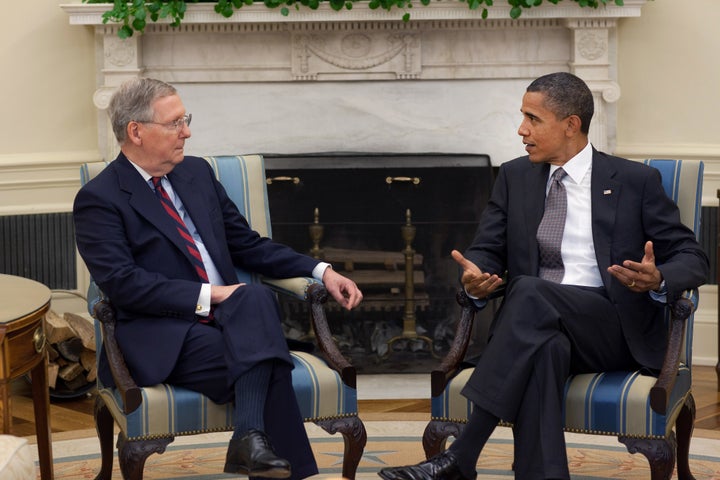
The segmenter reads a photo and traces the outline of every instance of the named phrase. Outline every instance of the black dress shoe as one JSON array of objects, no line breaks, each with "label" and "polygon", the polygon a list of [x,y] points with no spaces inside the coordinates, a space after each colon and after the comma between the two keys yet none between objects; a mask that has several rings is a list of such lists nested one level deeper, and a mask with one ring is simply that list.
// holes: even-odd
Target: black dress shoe
[{"label": "black dress shoe", "polygon": [[424,462],[414,465],[409,466],[385,468],[379,471],[378,475],[386,480],[474,480],[476,475],[470,478],[464,476],[459,470],[456,459],[453,453],[448,450]]},{"label": "black dress shoe", "polygon": [[224,469],[224,473],[236,473],[250,476],[274,478],[288,478],[291,473],[290,465],[288,461],[277,456],[272,447],[266,434],[258,430],[250,429],[246,435],[238,439],[231,439],[228,449]]}]

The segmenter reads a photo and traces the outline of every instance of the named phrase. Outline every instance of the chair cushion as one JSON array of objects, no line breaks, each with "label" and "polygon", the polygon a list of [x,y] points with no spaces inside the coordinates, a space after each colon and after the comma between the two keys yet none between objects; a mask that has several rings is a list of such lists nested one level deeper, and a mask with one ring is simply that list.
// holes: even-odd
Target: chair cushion
[{"label": "chair cushion", "polygon": [[[685,366],[681,366],[669,403],[667,415],[659,415],[650,408],[649,393],[657,378],[638,372],[617,372],[577,375],[569,378],[565,386],[565,430],[580,433],[635,436],[642,437],[668,437],[692,384],[690,370]],[[472,373],[473,368],[463,370],[451,380],[442,395],[432,398],[432,419],[435,420],[465,423],[471,411],[471,402],[459,393]]]},{"label": "chair cushion", "polygon": [[[130,440],[175,435],[187,435],[207,432],[232,430],[232,404],[218,405],[199,393],[182,388],[164,384],[142,388],[143,401],[138,409],[126,416],[122,412],[122,401],[116,388],[99,388],[99,393],[122,430]],[[293,386],[304,421],[312,421],[346,416],[357,415],[357,397],[356,390],[344,384],[337,372],[329,368],[323,360],[309,353],[291,351],[294,367],[292,375]]]}]

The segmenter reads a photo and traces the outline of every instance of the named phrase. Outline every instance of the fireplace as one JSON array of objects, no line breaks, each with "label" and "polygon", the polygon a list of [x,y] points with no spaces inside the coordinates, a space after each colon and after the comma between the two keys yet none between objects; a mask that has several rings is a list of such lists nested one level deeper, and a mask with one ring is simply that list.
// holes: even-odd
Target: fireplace
[{"label": "fireplace", "polygon": [[[589,137],[597,149],[614,151],[616,122],[615,103],[622,93],[617,81],[617,23],[620,18],[638,16],[646,0],[625,0],[622,8],[611,3],[596,9],[579,7],[574,1],[543,5],[524,11],[520,19],[511,21],[506,1],[488,8],[487,20],[457,0],[437,0],[413,9],[411,22],[402,22],[402,11],[370,10],[368,3],[356,3],[351,11],[335,12],[325,2],[316,10],[301,8],[285,17],[261,4],[247,5],[228,19],[218,16],[210,3],[189,4],[181,27],[173,28],[166,23],[148,24],[144,34],[119,40],[117,25],[102,23],[107,4],[62,4],[72,24],[93,26],[96,34],[97,89],[92,100],[98,108],[98,145],[102,158],[113,159],[118,149],[103,111],[117,85],[129,77],[149,76],[175,84],[189,112],[193,113],[192,136],[185,145],[188,155],[227,155],[267,152],[271,175],[304,178],[307,183],[315,173],[309,164],[332,164],[333,178],[363,177],[391,160],[381,152],[442,152],[460,157],[466,152],[485,154],[494,167],[525,152],[516,132],[522,117],[519,112],[522,94],[532,79],[553,71],[569,71],[585,79],[593,92],[596,109]],[[417,285],[417,324],[425,329],[427,312],[421,293],[434,294],[438,272],[450,277],[449,249],[469,243],[464,238],[439,237],[443,226],[433,224],[428,210],[408,198],[442,175],[396,173],[384,176],[411,177],[410,183],[394,182],[363,198],[374,199],[385,193],[386,204],[368,206],[352,203],[371,186],[367,182],[343,188],[334,184],[314,189],[337,188],[344,200],[321,206],[307,200],[301,210],[283,220],[272,198],[275,237],[281,239],[295,228],[297,248],[306,252],[313,247],[307,229],[314,224],[314,208],[318,207],[318,226],[324,229],[318,248],[400,252],[404,249],[402,228],[410,209],[410,227],[415,228],[412,259],[414,273],[424,280]],[[375,226],[338,218],[332,208],[343,205],[360,215],[364,208],[384,219]],[[380,322],[397,323],[397,313],[379,308]],[[457,209],[470,205],[465,201],[453,201],[443,215],[459,214]],[[368,152],[374,155],[312,155],[308,152]],[[448,186],[433,195],[442,199],[460,191]],[[272,185],[303,196],[302,186],[280,185]],[[345,168],[340,164],[357,162],[365,156],[363,168]],[[362,244],[354,244],[362,232],[373,232]],[[414,175],[423,179],[418,187],[411,184]],[[347,247],[335,242],[342,237],[350,241]],[[431,241],[424,238],[425,229],[432,229]],[[349,320],[340,326],[360,328]],[[409,348],[426,348],[422,341]],[[467,215],[477,215],[479,204]],[[392,155],[394,163],[403,155]]]},{"label": "fireplace", "polygon": [[[458,268],[449,255],[453,248],[464,250],[473,239],[480,214],[486,204],[492,186],[493,170],[488,155],[427,153],[409,154],[387,153],[342,153],[287,155],[266,154],[267,185],[274,239],[332,264],[335,269],[356,281],[364,293],[364,302],[353,312],[342,311],[331,299],[327,309],[331,327],[343,353],[349,357],[362,373],[392,371],[427,372],[447,350],[452,339],[458,311],[455,295],[458,288]],[[288,302],[283,304],[285,330],[290,338],[312,341],[307,313],[302,303]]]}]

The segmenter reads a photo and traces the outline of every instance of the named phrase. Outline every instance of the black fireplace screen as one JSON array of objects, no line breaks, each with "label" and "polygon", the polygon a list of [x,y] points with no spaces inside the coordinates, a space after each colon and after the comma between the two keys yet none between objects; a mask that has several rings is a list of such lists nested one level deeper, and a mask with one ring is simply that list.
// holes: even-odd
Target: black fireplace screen
[{"label": "black fireplace screen", "polygon": [[[363,373],[380,373],[388,371],[429,372],[451,342],[459,312],[455,297],[459,285],[457,267],[450,257],[451,249],[465,249],[472,241],[480,214],[487,202],[494,177],[489,156],[466,154],[370,154],[331,153],[306,155],[265,155],[273,238],[331,263],[335,269],[355,280],[363,291],[365,299],[360,308],[352,312],[343,311],[330,299],[328,307],[329,322],[341,349]],[[308,313],[301,303],[283,303],[285,331],[289,337],[311,341]]]}]

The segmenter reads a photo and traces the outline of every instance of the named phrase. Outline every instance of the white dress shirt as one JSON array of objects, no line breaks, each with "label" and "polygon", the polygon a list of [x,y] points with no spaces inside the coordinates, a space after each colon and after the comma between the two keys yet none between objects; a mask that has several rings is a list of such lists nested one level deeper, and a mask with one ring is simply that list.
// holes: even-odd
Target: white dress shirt
[{"label": "white dress shirt", "polygon": [[[600,274],[596,259],[592,232],[591,191],[592,159],[592,147],[589,142],[585,148],[572,158],[562,167],[567,174],[562,181],[567,193],[567,213],[561,248],[561,253],[565,271],[561,284],[565,284],[598,287],[603,286],[602,278]],[[550,187],[550,179],[553,173],[558,167],[553,165],[550,169],[546,190],[546,194]]]}]

